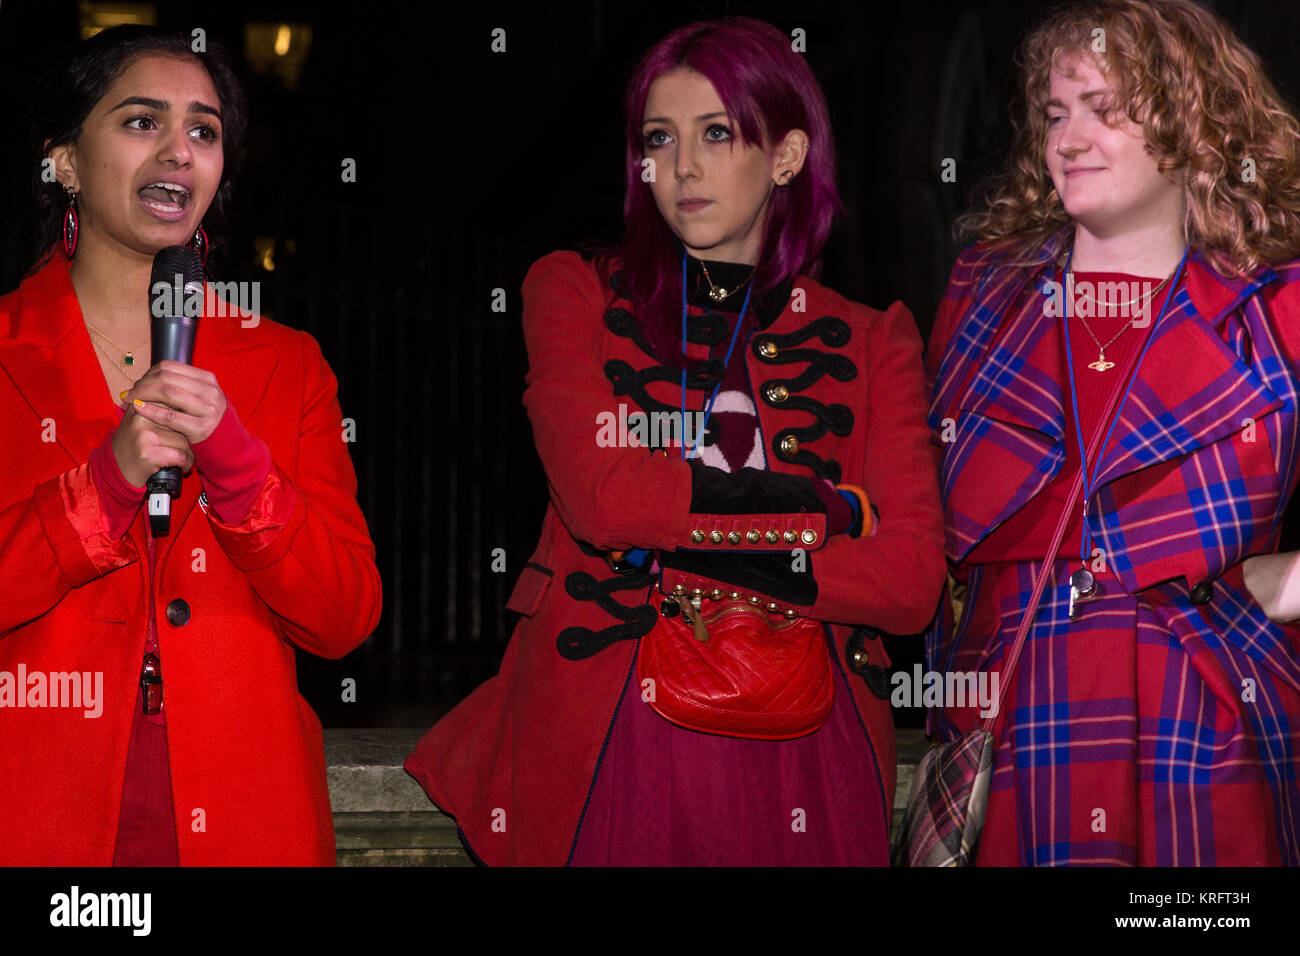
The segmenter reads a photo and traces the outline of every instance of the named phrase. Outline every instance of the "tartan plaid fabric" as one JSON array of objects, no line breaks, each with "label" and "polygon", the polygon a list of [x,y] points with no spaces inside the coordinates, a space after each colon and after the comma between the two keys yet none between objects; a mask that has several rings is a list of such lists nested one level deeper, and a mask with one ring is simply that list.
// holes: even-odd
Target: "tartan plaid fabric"
[{"label": "tartan plaid fabric", "polygon": [[930,749],[917,767],[899,841],[894,850],[893,864],[913,866],[966,866],[971,864],[985,816],[993,754],[993,737],[977,727],[956,740]]},{"label": "tartan plaid fabric", "polygon": [[[977,858],[979,864],[1300,864],[1300,796],[1295,768],[1300,742],[1300,628],[1270,622],[1242,583],[1241,562],[1250,555],[1275,551],[1282,514],[1296,484],[1300,283],[1300,268],[1292,262],[1238,281],[1224,280],[1194,253],[1122,406],[1085,516],[1096,545],[1104,549],[1118,586],[1083,606],[1078,620],[1067,619],[1069,560],[1058,559],[999,718],[989,807]],[[1000,669],[1004,642],[1014,638],[1039,562],[978,563],[964,559],[993,527],[1028,505],[1064,463],[1068,398],[1059,320],[1044,315],[1042,289],[1061,244],[1049,242],[1036,265],[1005,267],[987,247],[972,246],[957,260],[926,358],[932,398],[929,416],[941,465],[949,562],[969,588],[956,622],[946,602],[927,636],[927,666],[939,672]],[[942,740],[953,740],[979,722],[974,710],[931,710],[928,728]],[[1209,603],[1193,604],[1190,589],[1203,582],[1211,586]]]}]

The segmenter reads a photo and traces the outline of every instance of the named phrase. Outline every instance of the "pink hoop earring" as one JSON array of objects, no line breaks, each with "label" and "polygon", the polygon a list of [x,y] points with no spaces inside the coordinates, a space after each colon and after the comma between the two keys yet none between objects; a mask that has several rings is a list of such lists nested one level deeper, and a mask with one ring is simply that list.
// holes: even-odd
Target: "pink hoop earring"
[{"label": "pink hoop earring", "polygon": [[209,242],[205,232],[201,225],[199,226],[190,245],[192,249],[199,253],[201,258],[201,267],[205,269],[208,256],[209,246]]},{"label": "pink hoop earring", "polygon": [[64,221],[62,240],[62,247],[67,259],[72,260],[75,254],[78,238],[78,218],[75,206],[76,189],[64,186],[68,197],[68,206]]}]

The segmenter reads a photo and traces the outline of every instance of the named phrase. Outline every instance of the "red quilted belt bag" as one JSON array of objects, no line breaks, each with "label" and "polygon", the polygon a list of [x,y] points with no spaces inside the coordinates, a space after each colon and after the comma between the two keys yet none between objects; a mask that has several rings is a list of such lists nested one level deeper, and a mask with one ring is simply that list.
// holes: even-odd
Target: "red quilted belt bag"
[{"label": "red quilted belt bag", "polygon": [[644,698],[656,712],[674,724],[696,731],[741,738],[780,740],[804,736],[820,728],[829,716],[835,696],[832,664],[821,624],[815,620],[778,618],[745,601],[724,602],[704,614],[686,597],[680,601],[681,615],[658,618],[655,628],[640,640],[637,667]]}]

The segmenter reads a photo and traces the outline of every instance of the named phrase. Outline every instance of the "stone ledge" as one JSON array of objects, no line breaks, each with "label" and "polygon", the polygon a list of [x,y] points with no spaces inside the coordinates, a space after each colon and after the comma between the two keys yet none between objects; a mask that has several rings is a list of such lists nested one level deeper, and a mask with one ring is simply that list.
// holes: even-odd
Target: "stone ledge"
[{"label": "stone ledge", "polygon": [[[335,830],[339,866],[467,866],[472,864],[460,843],[454,822],[434,806],[422,789],[403,769],[404,760],[424,733],[423,729],[380,728],[324,730],[327,773]],[[893,826],[897,828],[905,807],[916,765],[928,747],[921,730],[898,730],[898,769]]]},{"label": "stone ledge", "polygon": [[381,729],[344,729],[323,731],[331,805],[336,819],[343,813],[438,812],[419,785],[403,768],[404,761],[423,734],[423,730],[385,728]]}]

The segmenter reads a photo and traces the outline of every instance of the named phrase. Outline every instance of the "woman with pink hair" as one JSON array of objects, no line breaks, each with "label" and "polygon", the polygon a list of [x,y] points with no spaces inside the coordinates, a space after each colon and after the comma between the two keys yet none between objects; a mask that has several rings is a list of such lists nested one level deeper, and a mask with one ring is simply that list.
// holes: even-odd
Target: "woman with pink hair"
[{"label": "woman with pink hair", "polygon": [[[921,343],[911,316],[899,302],[883,313],[846,300],[816,281],[818,257],[839,208],[832,137],[821,88],[786,36],[763,22],[735,19],[683,26],[651,48],[631,77],[627,93],[625,238],[592,259],[558,251],[535,263],[524,282],[524,328],[530,367],[525,398],[551,496],[538,549],[523,571],[508,606],[523,615],[498,673],[431,730],[406,763],[436,804],[455,818],[475,858],[494,864],[887,864],[896,749],[879,632],[917,633],[932,617],[943,575],[937,484],[925,426]],[[645,432],[645,421],[678,422],[680,433]]]}]

